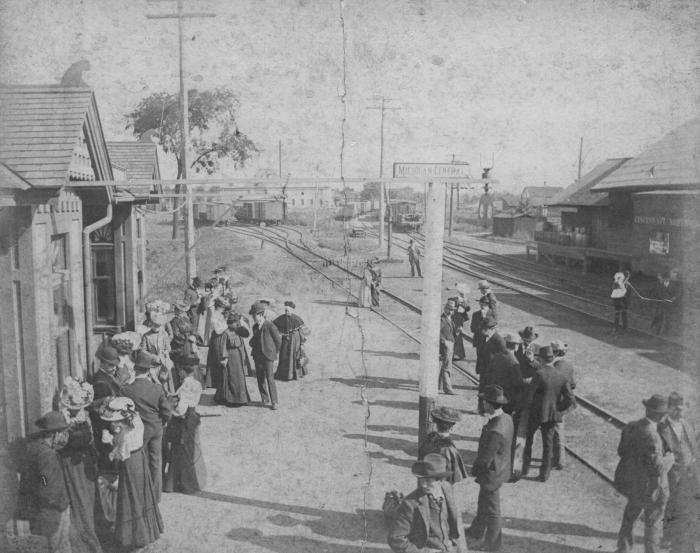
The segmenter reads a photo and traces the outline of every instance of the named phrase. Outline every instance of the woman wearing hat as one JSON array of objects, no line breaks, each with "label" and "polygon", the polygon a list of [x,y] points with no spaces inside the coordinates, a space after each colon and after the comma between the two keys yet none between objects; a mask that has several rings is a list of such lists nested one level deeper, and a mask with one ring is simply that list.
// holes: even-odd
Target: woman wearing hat
[{"label": "woman wearing hat", "polygon": [[160,362],[160,369],[157,374],[157,379],[160,381],[167,393],[174,393],[175,389],[172,373],[174,365],[170,357],[171,345],[171,338],[166,332],[164,327],[168,320],[165,314],[159,311],[152,311],[150,315],[151,326],[148,332],[143,336],[140,349],[157,356]]},{"label": "woman wearing hat", "polygon": [[489,308],[491,313],[494,318],[498,319],[498,315],[497,310],[498,302],[493,292],[492,292],[490,283],[486,280],[481,280],[477,283],[477,287],[481,294],[481,298],[486,299]]},{"label": "woman wearing hat", "polygon": [[115,539],[121,545],[127,547],[142,547],[157,540],[163,531],[163,523],[156,499],[147,459],[143,450],[143,425],[132,400],[124,396],[112,400],[102,409],[101,418],[110,424],[111,432],[104,437],[112,446],[110,458],[118,463],[118,485],[115,527]]},{"label": "woman wearing hat", "polygon": [[198,277],[194,277],[190,285],[185,289],[183,300],[188,306],[188,314],[193,330],[197,331],[199,324],[199,311],[200,299],[203,295],[203,281]]},{"label": "woman wearing hat", "polygon": [[61,412],[68,427],[68,442],[59,454],[62,469],[71,506],[71,525],[73,529],[71,543],[73,552],[101,552],[101,546],[95,532],[95,520],[94,516],[97,479],[97,461],[92,427],[86,408],[91,405],[94,396],[93,387],[87,382],[80,382],[70,376],[65,379],[60,396]]},{"label": "woman wearing hat", "polygon": [[462,480],[467,477],[467,472],[460,454],[456,446],[450,437],[451,428],[460,420],[460,413],[454,409],[443,407],[438,407],[431,412],[431,417],[436,426],[436,431],[430,432],[426,437],[424,441],[419,447],[419,459],[423,459],[427,455],[431,453],[437,453],[443,456],[447,459],[448,470],[450,474],[448,481],[453,484]]},{"label": "woman wearing hat", "polygon": [[241,406],[250,402],[250,398],[245,377],[246,357],[245,344],[242,338],[250,335],[249,329],[241,324],[241,314],[231,313],[225,324],[218,320],[214,321],[214,326],[210,341],[207,362],[212,386],[216,388],[214,400],[222,404],[230,406]]},{"label": "woman wearing hat", "polygon": [[202,386],[194,374],[199,360],[192,357],[183,361],[182,369],[185,376],[176,393],[178,402],[173,411],[173,416],[165,429],[164,440],[168,445],[165,449],[169,451],[163,479],[163,491],[190,494],[198,492],[206,485],[206,471],[199,436],[200,416],[196,411],[202,392]]},{"label": "woman wearing hat", "polygon": [[26,457],[22,464],[17,509],[17,518],[30,521],[31,533],[44,536],[48,539],[48,553],[63,553],[71,551],[70,536],[70,502],[57,451],[63,447],[67,440],[66,430],[68,426],[61,412],[52,411],[39,418],[35,424],[39,430],[29,436],[29,441],[26,448]]},{"label": "woman wearing hat", "polygon": [[305,364],[300,362],[302,359],[302,345],[307,339],[300,333],[304,327],[305,323],[295,312],[296,304],[292,301],[284,301],[285,313],[274,319],[273,323],[278,329],[282,337],[278,365],[274,378],[278,380],[287,381],[303,378],[307,373]]}]

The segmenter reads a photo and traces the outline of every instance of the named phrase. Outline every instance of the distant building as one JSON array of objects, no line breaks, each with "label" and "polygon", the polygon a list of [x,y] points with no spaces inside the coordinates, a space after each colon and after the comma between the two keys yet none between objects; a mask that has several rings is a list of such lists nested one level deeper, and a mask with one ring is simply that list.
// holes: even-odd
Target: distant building
[{"label": "distant building", "polygon": [[558,217],[558,211],[552,213],[548,208],[551,201],[555,198],[563,191],[563,187],[539,186],[528,186],[523,189],[520,198],[520,205],[523,210],[527,210],[530,214],[539,217]]}]

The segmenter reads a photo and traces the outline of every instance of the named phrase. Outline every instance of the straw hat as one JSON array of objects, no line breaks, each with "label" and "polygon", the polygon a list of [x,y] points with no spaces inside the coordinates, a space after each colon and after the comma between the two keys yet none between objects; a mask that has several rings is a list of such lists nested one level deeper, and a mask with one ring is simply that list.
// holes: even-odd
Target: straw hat
[{"label": "straw hat", "polygon": [[127,420],[131,420],[136,414],[135,404],[130,398],[124,397],[118,397],[111,400],[108,405],[105,406],[100,414],[100,418],[105,421],[112,422]]},{"label": "straw hat", "polygon": [[94,398],[94,391],[92,385],[87,382],[80,382],[71,376],[67,376],[64,381],[60,396],[60,402],[62,406],[72,410],[77,410],[82,409],[91,404]]}]

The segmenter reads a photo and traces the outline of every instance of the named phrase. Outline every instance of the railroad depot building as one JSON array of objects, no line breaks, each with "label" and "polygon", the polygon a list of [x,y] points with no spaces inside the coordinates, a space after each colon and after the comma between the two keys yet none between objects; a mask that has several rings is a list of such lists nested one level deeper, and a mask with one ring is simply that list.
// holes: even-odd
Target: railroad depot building
[{"label": "railroad depot building", "polygon": [[[136,313],[140,312],[145,280],[145,225],[137,206],[150,201],[148,191],[139,196],[99,183],[115,177],[103,133],[95,97],[91,89],[54,86],[0,87],[0,297],[5,309],[0,321],[0,444],[2,484],[2,493],[12,490],[13,476],[7,456],[11,444],[35,430],[32,423],[51,407],[64,376],[86,377],[94,351],[105,335],[133,326]],[[157,158],[153,158],[150,175],[158,176]],[[9,514],[2,511],[2,523]]]},{"label": "railroad depot building", "polygon": [[581,261],[586,272],[592,260],[607,260],[620,267],[651,276],[667,271],[687,285],[700,280],[700,263],[697,244],[700,240],[700,118],[688,122],[668,134],[633,158],[616,158],[606,160],[569,187],[552,205],[561,208],[561,228],[551,232],[535,232],[535,243],[527,246],[536,248],[538,256],[557,256]]}]

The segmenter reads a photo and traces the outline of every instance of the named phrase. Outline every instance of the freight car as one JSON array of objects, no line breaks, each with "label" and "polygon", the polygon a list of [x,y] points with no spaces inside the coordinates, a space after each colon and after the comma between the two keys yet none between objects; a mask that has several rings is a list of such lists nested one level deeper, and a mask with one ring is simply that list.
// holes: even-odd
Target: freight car
[{"label": "freight car", "polygon": [[[391,218],[393,230],[399,232],[419,232],[423,223],[423,217],[421,213],[417,211],[416,202],[407,200],[390,200],[389,205],[389,210]],[[385,220],[389,217],[387,213]]]},{"label": "freight car", "polygon": [[236,217],[239,221],[249,223],[264,223],[268,225],[279,224],[283,221],[284,216],[283,203],[281,200],[260,200],[258,201],[244,202],[242,206],[236,213]]},{"label": "freight car", "polygon": [[347,204],[339,206],[339,210],[336,219],[341,220],[348,220],[367,213],[371,210],[371,201],[358,201],[356,202],[348,202]]},{"label": "freight car", "polygon": [[200,226],[205,226],[215,224],[222,226],[227,226],[236,220],[234,210],[231,204],[204,203],[200,202],[193,204],[193,213],[195,225]]}]

